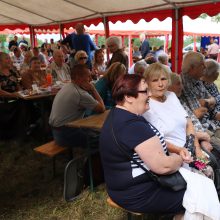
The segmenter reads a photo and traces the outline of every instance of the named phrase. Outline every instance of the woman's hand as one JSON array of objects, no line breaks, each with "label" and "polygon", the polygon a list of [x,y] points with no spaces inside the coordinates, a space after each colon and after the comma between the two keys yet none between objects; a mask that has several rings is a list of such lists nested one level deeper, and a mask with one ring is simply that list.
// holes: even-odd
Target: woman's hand
[{"label": "woman's hand", "polygon": [[95,89],[94,85],[88,82],[84,82],[80,84],[80,87],[84,90],[90,93]]},{"label": "woman's hand", "polygon": [[205,159],[206,157],[203,153],[200,147],[196,147],[195,153],[196,151],[196,157],[198,158]]},{"label": "woman's hand", "polygon": [[190,153],[186,148],[182,147],[179,152],[179,155],[182,157],[183,161],[184,162],[189,164],[190,163],[193,161],[193,158],[192,158]]}]

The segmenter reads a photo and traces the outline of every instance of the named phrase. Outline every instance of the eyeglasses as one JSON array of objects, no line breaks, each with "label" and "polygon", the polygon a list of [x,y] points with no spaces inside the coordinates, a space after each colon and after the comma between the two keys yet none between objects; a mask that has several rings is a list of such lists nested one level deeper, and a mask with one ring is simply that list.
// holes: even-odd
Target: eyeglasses
[{"label": "eyeglasses", "polygon": [[147,94],[148,93],[148,89],[144,90],[140,90],[136,92],[140,93],[144,93]]},{"label": "eyeglasses", "polygon": [[79,60],[87,59],[87,57],[80,57]]}]

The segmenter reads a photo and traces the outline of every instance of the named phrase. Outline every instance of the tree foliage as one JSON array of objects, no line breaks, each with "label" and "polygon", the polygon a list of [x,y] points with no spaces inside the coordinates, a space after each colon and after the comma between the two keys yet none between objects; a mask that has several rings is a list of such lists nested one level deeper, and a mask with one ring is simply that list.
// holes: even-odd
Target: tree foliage
[{"label": "tree foliage", "polygon": [[[218,14],[217,15],[212,17],[211,20],[214,22],[219,23],[220,21],[220,13]],[[199,17],[203,19],[205,19],[209,16],[208,15],[204,13],[199,16]]]}]

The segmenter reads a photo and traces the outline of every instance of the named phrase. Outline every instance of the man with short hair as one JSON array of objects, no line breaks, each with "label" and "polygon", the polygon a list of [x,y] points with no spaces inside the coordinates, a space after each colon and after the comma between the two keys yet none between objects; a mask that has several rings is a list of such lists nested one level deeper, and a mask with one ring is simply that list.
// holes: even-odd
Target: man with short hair
[{"label": "man with short hair", "polygon": [[15,35],[13,40],[10,41],[8,47],[10,51],[13,51],[15,47],[18,47],[18,43],[17,40],[18,42],[18,37]]},{"label": "man with short hair", "polygon": [[19,47],[15,47],[13,51],[14,54],[13,55],[11,58],[13,64],[16,68],[19,72],[20,70],[20,68],[24,61],[24,56],[23,56]]},{"label": "man with short hair", "polygon": [[85,65],[76,64],[72,69],[71,76],[72,82],[64,85],[61,90],[57,94],[53,103],[49,121],[49,123],[52,127],[53,134],[54,138],[58,145],[63,146],[71,147],[78,146],[85,146],[86,137],[82,130],[68,127],[66,124],[75,120],[83,118],[86,110],[92,110],[98,113],[104,112],[105,108],[104,104],[102,99],[96,90],[93,84],[90,83],[91,77],[91,73]]},{"label": "man with short hair", "polygon": [[182,74],[181,74],[183,85],[183,92],[180,98],[184,102],[185,102],[195,115],[200,121],[204,127],[212,131],[215,131],[220,128],[220,122],[218,119],[220,114],[215,107],[216,103],[215,98],[211,96],[205,87],[200,79],[203,75],[205,68],[204,57],[201,53],[191,51],[186,54],[183,59],[182,68]]},{"label": "man with short hair", "polygon": [[48,67],[50,70],[51,68],[53,79],[56,81],[60,81],[65,82],[71,80],[70,73],[70,68],[64,61],[64,55],[62,51],[58,49],[55,49],[53,53],[53,61]]},{"label": "man with short hair", "polygon": [[41,63],[41,67],[45,67],[46,65],[46,61],[44,55],[41,53],[40,52],[38,47],[34,47],[33,49],[33,53],[34,57],[38,57]]}]

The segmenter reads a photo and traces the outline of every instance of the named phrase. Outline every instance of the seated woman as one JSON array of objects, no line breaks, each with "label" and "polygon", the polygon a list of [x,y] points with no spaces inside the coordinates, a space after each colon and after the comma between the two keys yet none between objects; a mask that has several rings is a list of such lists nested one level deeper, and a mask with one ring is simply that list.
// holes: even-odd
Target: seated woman
[{"label": "seated woman", "polygon": [[95,51],[94,55],[94,59],[92,65],[92,78],[96,80],[97,79],[101,77],[104,73],[106,69],[106,65],[104,61],[104,53],[102,49],[99,49]]},{"label": "seated woman", "polygon": [[15,136],[20,134],[23,130],[22,131],[22,127],[25,123],[23,112],[25,112],[20,100],[18,100],[18,95],[14,92],[17,92],[20,88],[16,73],[11,69],[12,65],[12,62],[8,54],[4,53],[5,52],[0,52],[0,116],[1,114],[0,121],[0,139],[4,139],[11,138]]},{"label": "seated woman", "polygon": [[[161,187],[158,183],[149,178],[145,171],[140,168],[130,159],[124,153],[119,147],[114,139],[113,132],[118,142],[124,149],[134,160],[138,160],[145,168],[152,171],[157,174],[161,174],[165,175],[173,173],[180,169],[191,177],[187,179],[187,187],[191,187],[193,193],[201,187],[206,187],[207,190],[211,189],[215,191],[212,181],[207,178],[189,171],[183,168],[180,168],[183,162],[182,157],[174,153],[168,154],[166,145],[161,134],[147,121],[141,115],[149,109],[149,98],[148,87],[145,81],[141,76],[134,74],[131,75],[127,74],[120,77],[116,82],[113,88],[113,97],[117,105],[109,114],[103,126],[100,137],[100,151],[108,193],[112,200],[125,209],[133,212],[150,213],[178,213],[188,209],[192,203],[186,205],[185,200],[188,196],[185,192],[185,190],[175,191]],[[216,191],[210,200],[201,193],[196,196],[196,202],[193,197],[189,199],[196,207],[199,201],[204,200],[206,207],[212,209],[210,213],[206,213],[208,217],[211,213],[215,215],[213,219],[219,218],[220,212],[218,198],[217,200]],[[185,212],[186,218],[195,214],[192,208],[191,213]],[[191,181],[192,177],[193,181],[198,178],[201,181],[196,181],[196,185],[193,186]],[[182,219],[180,215],[174,219]]]},{"label": "seated woman", "polygon": [[110,108],[115,105],[114,101],[113,101],[111,93],[112,93],[112,88],[115,82],[119,77],[120,76],[125,74],[126,72],[126,68],[123,63],[118,62],[116,62],[112,64],[111,65],[106,71],[103,77],[98,80],[95,84],[95,88],[96,88],[103,100],[106,107],[106,108]]},{"label": "seated woman", "polygon": [[[158,63],[154,63],[149,66],[145,71],[144,76],[148,84],[149,88],[151,92],[150,103],[149,102],[150,108],[149,112],[145,112],[143,116],[159,130],[163,134],[168,147],[169,152],[176,153],[180,155],[185,163],[186,168],[188,163],[192,162],[189,151],[184,146],[187,140],[187,138],[194,139],[195,153],[197,157],[204,158],[204,156],[201,150],[200,145],[196,136],[195,135],[195,131],[191,120],[182,106],[180,102],[176,96],[173,92],[168,91],[168,87],[170,82],[170,74],[167,70],[162,64]],[[208,175],[212,175],[209,172]]]},{"label": "seated woman", "polygon": [[83,64],[81,65],[87,64],[88,58],[88,56],[86,52],[82,50],[80,50],[76,52],[74,58],[71,58],[70,61],[70,66],[71,70],[74,66],[74,65],[79,64]]},{"label": "seated woman", "polygon": [[46,80],[46,74],[44,70],[41,70],[41,63],[39,58],[37,57],[32,57],[30,61],[30,67],[22,76],[22,84],[25,90],[26,89],[32,89],[32,84],[36,83],[38,85],[36,86],[41,86],[46,85],[47,81]]}]

